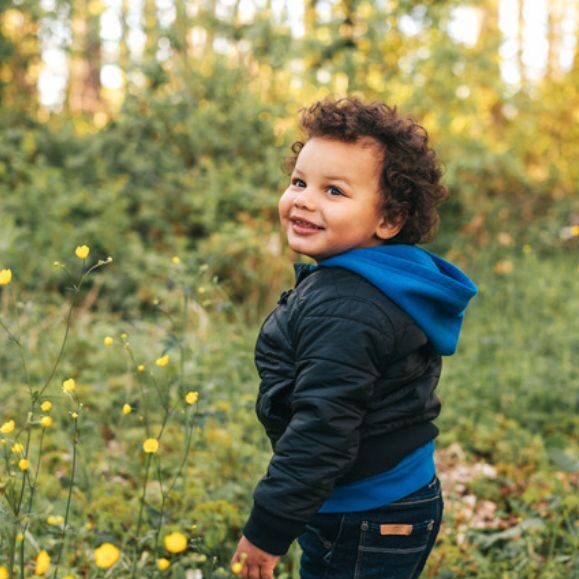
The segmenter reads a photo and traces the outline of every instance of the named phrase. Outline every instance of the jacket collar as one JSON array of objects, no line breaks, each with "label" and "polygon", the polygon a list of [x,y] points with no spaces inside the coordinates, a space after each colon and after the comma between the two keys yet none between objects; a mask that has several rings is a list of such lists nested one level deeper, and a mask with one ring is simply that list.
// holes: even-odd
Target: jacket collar
[{"label": "jacket collar", "polygon": [[296,286],[306,277],[311,273],[317,269],[317,266],[313,264],[299,263],[294,263],[295,281]]}]

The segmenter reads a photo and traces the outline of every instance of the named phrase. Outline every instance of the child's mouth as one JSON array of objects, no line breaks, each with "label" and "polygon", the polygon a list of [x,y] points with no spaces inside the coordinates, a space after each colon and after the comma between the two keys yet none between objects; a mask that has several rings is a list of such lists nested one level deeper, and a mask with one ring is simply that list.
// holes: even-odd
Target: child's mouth
[{"label": "child's mouth", "polygon": [[292,229],[298,233],[319,231],[323,228],[305,220],[292,218],[294,219],[291,219]]}]

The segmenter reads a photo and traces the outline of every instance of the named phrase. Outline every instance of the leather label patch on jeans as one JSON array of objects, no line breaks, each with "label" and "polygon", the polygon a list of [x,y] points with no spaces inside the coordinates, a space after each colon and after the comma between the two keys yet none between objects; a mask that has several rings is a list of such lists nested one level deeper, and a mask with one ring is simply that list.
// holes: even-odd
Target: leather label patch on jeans
[{"label": "leather label patch on jeans", "polygon": [[412,534],[413,529],[413,525],[409,524],[380,524],[380,535],[397,535],[408,536]]}]

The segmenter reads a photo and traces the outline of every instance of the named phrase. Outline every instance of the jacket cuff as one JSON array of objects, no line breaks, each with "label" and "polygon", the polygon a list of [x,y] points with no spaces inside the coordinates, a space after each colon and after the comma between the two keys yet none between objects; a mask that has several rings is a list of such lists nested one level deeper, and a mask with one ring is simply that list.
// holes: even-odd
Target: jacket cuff
[{"label": "jacket cuff", "polygon": [[305,523],[281,517],[277,514],[273,514],[254,503],[253,509],[247,522],[243,530],[243,535],[253,544],[262,550],[272,555],[279,556],[284,555],[288,550],[291,544],[302,532],[305,527]]}]

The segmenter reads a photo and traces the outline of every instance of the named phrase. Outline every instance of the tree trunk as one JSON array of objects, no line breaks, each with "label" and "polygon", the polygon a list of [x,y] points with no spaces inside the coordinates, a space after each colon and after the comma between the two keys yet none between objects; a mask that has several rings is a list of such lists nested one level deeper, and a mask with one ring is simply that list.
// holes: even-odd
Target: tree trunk
[{"label": "tree trunk", "polygon": [[39,24],[37,16],[30,11],[23,9],[11,8],[0,14],[0,30],[5,33],[0,32],[0,47],[2,51],[2,58],[0,62],[0,103],[16,110],[32,112],[36,110],[38,101],[37,88],[39,66],[41,59],[39,39]]},{"label": "tree trunk", "polygon": [[317,0],[305,0],[304,9],[304,22],[305,36],[306,38],[310,35],[314,33],[317,26],[317,13],[316,8],[317,4]]},{"label": "tree trunk", "polygon": [[68,90],[68,110],[73,113],[88,113],[93,114],[104,109],[101,95],[100,71],[101,67],[100,9],[95,8],[96,4],[86,0],[76,0],[72,5],[72,42]]},{"label": "tree trunk", "polygon": [[523,59],[524,41],[525,22],[524,11],[525,0],[518,0],[517,4],[518,8],[517,44],[517,62],[520,78],[520,85],[526,85],[526,71]]},{"label": "tree trunk", "polygon": [[145,50],[144,56],[146,61],[155,60],[158,47],[159,33],[157,13],[156,3],[155,0],[144,0],[143,9],[143,27],[146,35]]},{"label": "tree trunk", "polygon": [[563,31],[561,26],[565,7],[561,0],[550,0],[548,4],[547,39],[548,45],[547,68],[547,76],[550,80],[561,76],[561,65],[560,61],[561,53],[561,42]]}]

